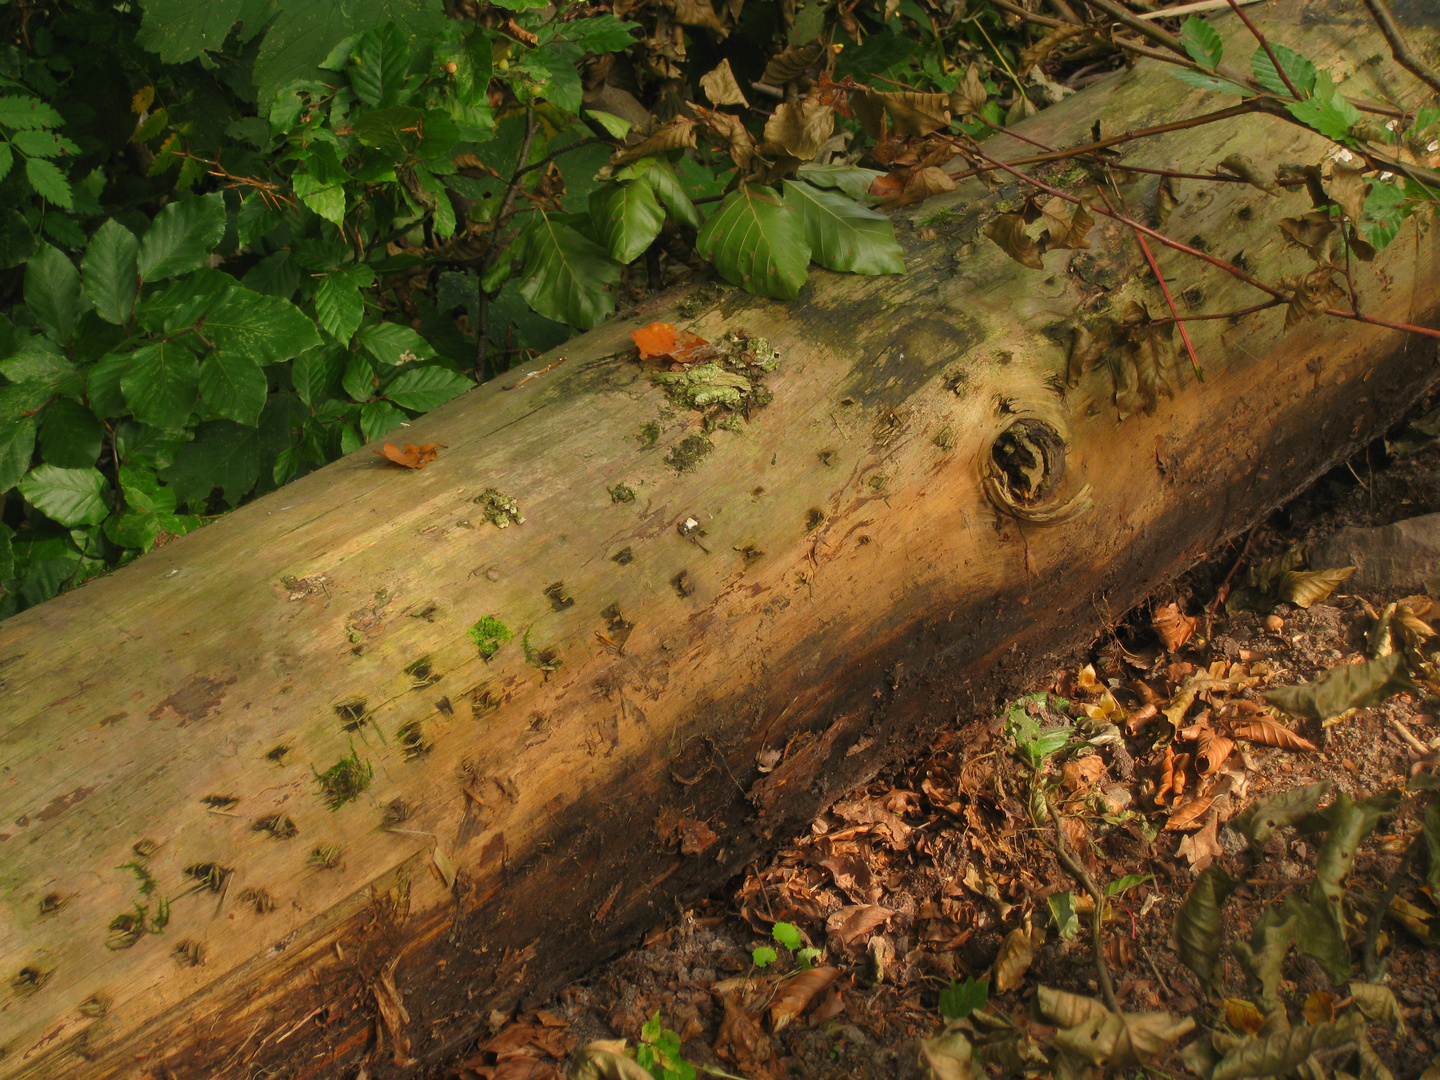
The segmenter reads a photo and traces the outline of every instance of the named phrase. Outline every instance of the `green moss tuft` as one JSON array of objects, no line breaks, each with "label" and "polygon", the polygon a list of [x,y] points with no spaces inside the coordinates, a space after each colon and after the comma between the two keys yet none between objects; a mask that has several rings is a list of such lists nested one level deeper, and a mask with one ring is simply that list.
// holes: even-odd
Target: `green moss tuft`
[{"label": "green moss tuft", "polygon": [[704,434],[692,433],[671,449],[664,459],[666,464],[680,473],[692,472],[702,459],[714,449],[713,443]]},{"label": "green moss tuft", "polygon": [[471,501],[481,507],[482,516],[498,528],[506,528],[512,523],[523,524],[525,520],[515,499],[502,493],[497,488],[489,487]]},{"label": "green moss tuft", "polygon": [[314,772],[317,785],[333,811],[348,803],[356,799],[369,787],[374,775],[373,765],[358,756],[352,745],[351,753],[338,761],[323,773]]},{"label": "green moss tuft", "polygon": [[486,615],[468,630],[469,637],[476,645],[483,660],[490,660],[504,643],[513,639],[515,632],[493,615]]},{"label": "green moss tuft", "polygon": [[634,502],[636,497],[635,491],[627,485],[622,482],[607,489],[611,497],[613,503],[627,503]]}]

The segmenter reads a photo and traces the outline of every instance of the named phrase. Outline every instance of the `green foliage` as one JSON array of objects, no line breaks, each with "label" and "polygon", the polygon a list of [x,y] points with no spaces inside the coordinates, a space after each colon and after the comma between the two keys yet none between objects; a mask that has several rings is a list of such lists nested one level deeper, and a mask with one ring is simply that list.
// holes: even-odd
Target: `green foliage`
[{"label": "green foliage", "polygon": [[939,1011],[946,1020],[962,1020],[978,1009],[983,1008],[988,1001],[988,981],[978,981],[968,976],[963,982],[952,979],[949,986],[939,994]]},{"label": "green foliage", "polygon": [[682,1045],[678,1033],[663,1026],[658,1008],[642,1029],[635,1056],[636,1062],[657,1080],[696,1080],[696,1069],[682,1056]]},{"label": "green foliage", "polygon": [[476,645],[482,658],[488,661],[495,655],[503,644],[515,638],[514,631],[493,615],[486,615],[469,628],[468,635]]},{"label": "green foliage", "polygon": [[760,946],[752,949],[752,962],[755,967],[763,969],[778,960],[778,954],[775,949],[769,946]]},{"label": "green foliage", "polygon": [[1215,70],[1223,58],[1223,43],[1219,35],[1208,22],[1196,15],[1191,15],[1182,26],[1179,38],[1186,51],[1197,64],[1211,71]]}]

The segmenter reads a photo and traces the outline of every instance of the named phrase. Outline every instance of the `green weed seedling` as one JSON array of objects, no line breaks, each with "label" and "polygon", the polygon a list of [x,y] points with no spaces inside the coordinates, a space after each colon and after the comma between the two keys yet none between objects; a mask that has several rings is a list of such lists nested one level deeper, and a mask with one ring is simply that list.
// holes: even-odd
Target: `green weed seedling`
[{"label": "green weed seedling", "polygon": [[[795,957],[800,970],[810,970],[821,954],[821,950],[813,947],[803,947],[803,938],[798,927],[787,922],[779,921],[772,926],[772,937],[775,942],[790,951]],[[752,949],[752,962],[755,967],[762,969],[778,961],[778,954],[775,949],[769,946],[760,946]]]}]

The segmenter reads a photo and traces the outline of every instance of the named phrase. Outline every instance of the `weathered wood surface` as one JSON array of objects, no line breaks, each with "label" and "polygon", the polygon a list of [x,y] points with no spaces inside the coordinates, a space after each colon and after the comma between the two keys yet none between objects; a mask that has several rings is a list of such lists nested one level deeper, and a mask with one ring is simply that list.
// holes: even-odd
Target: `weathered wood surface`
[{"label": "weathered wood surface", "polygon": [[[1209,381],[1178,371],[1176,398],[1118,422],[1108,373],[1063,386],[1069,329],[1079,313],[1138,297],[1160,306],[1130,235],[1102,221],[1090,252],[1051,252],[1044,273],[1019,268],[978,234],[997,198],[972,185],[914,216],[954,209],[946,221],[900,223],[911,272],[880,280],[817,274],[790,306],[728,293],[687,320],[664,304],[570,342],[560,368],[509,393],[492,382],[415,423],[405,438],[447,444],[438,461],[418,473],[383,466],[368,447],[118,571],[0,625],[0,1078],[347,1076],[366,1053],[370,1076],[412,1075],[373,1047],[387,970],[408,1008],[408,1054],[432,1065],[460,1047],[480,1017],[571,975],[667,915],[673,898],[712,888],[837,791],[1070,645],[1380,430],[1436,376],[1434,344],[1335,320],[1281,330],[1282,313],[1192,325]],[[667,453],[698,426],[622,355],[630,330],[658,317],[714,338],[740,326],[781,350],[772,403],[685,474],[666,465]],[[1244,257],[1267,278],[1305,267],[1304,255],[1283,246],[1274,219],[1306,210],[1305,196],[1182,181],[1168,233]],[[998,512],[982,489],[996,439],[1020,419],[1044,420],[1066,440],[1068,469],[1046,504],[1082,510],[1044,527]],[[1081,140],[1095,116],[1120,129],[1200,110],[1202,95],[1143,69],[1101,84],[1036,117],[1026,132],[1056,146]],[[1238,150],[1262,164],[1316,160],[1323,144],[1272,118],[1256,118],[1161,139],[1134,151],[1135,163],[1199,172]],[[1440,305],[1434,242],[1411,227],[1360,281],[1367,311],[1433,325]],[[1381,45],[1356,50],[1359,6],[1271,5],[1265,25],[1309,54],[1360,63]],[[1162,252],[1169,276],[1205,311],[1254,302],[1234,281]],[[315,778],[354,750],[374,771],[361,797],[332,811]],[[490,486],[517,498],[526,522],[502,531],[482,521],[471,499]],[[466,629],[487,614],[528,635],[482,661]],[[129,948],[111,921],[148,906],[147,928]],[[762,776],[755,759],[762,750],[784,750],[783,764]],[[1153,197],[1154,177],[1126,189],[1133,206]],[[625,482],[637,501],[614,504],[606,488]],[[663,429],[653,448],[636,436],[652,421]],[[679,535],[694,516],[704,537]]]}]

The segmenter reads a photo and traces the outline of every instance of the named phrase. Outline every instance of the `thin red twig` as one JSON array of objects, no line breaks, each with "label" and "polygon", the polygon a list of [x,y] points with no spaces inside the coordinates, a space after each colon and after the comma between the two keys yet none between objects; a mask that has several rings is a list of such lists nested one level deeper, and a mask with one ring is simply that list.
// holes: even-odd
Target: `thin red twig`
[{"label": "thin red twig", "polygon": [[1302,96],[1291,80],[1265,36],[1254,24],[1242,10],[1235,0],[1228,0],[1231,8],[1255,38],[1266,53],[1274,66],[1278,75],[1292,96],[1296,101],[1303,100]]}]

